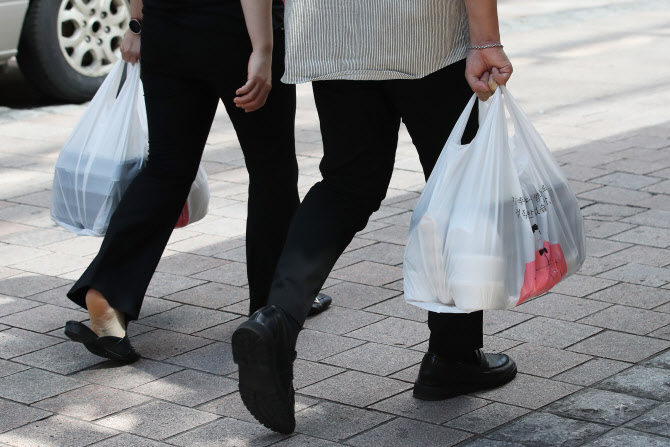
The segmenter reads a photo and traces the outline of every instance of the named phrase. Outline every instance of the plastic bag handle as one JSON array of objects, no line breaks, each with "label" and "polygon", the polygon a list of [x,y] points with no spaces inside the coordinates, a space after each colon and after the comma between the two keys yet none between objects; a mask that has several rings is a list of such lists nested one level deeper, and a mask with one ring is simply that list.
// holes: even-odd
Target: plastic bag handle
[{"label": "plastic bag handle", "polygon": [[447,142],[447,147],[451,142],[460,145],[465,131],[466,126],[472,112],[477,97],[474,93],[464,109],[458,120],[454,126],[452,131]]}]

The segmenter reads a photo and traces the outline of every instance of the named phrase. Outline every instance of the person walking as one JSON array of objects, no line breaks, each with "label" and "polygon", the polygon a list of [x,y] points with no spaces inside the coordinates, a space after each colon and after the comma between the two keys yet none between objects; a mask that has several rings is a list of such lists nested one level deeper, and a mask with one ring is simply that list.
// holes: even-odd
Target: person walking
[{"label": "person walking", "polygon": [[[147,164],[129,186],[112,217],[99,253],[68,293],[69,298],[89,311],[91,328],[74,321],[67,322],[64,333],[72,340],[83,343],[88,350],[100,356],[126,362],[136,361],[139,356],[130,343],[126,331],[128,322],[138,319],[146,290],[184,205],[198,168],[219,100],[223,102],[237,134],[249,175],[249,190],[246,244],[251,314],[266,304],[275,267],[284,243],[290,221],[299,203],[297,184],[298,169],[295,151],[294,128],[296,100],[295,86],[278,83],[284,71],[283,0],[130,0],[131,22],[121,45],[123,59],[134,64],[140,60],[149,128],[149,154]],[[321,295],[312,303],[317,312],[330,304],[330,297]]]},{"label": "person walking", "polygon": [[[295,428],[293,377],[296,341],[312,301],[355,233],[365,227],[371,214],[379,208],[391,180],[400,124],[404,122],[416,148],[426,179],[430,174],[451,131],[474,90],[485,101],[490,95],[489,80],[505,85],[513,70],[500,42],[496,0],[428,0],[401,2],[390,0],[362,0],[354,2],[335,0],[288,0],[286,12],[286,69],[283,81],[289,84],[312,81],[325,152],[320,167],[324,179],[311,188],[295,215],[271,285],[269,303],[237,328],[232,337],[233,356],[239,367],[239,389],[244,404],[255,418],[273,431],[290,434]],[[430,341],[413,391],[416,399],[438,400],[505,384],[516,376],[516,365],[507,355],[483,353],[483,312],[457,314],[429,313]],[[477,130],[477,114],[475,110],[467,126],[463,143],[471,141]]]}]

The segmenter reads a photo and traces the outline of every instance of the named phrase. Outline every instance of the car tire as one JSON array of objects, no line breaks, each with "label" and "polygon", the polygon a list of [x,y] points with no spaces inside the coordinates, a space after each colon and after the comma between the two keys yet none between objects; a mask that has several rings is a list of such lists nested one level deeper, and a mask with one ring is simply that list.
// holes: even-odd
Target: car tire
[{"label": "car tire", "polygon": [[90,100],[106,77],[106,71],[97,76],[83,74],[74,69],[66,59],[59,40],[60,24],[58,18],[61,6],[69,0],[32,0],[26,13],[18,48],[17,60],[21,70],[27,79],[44,95],[57,101],[72,103],[80,103]]}]

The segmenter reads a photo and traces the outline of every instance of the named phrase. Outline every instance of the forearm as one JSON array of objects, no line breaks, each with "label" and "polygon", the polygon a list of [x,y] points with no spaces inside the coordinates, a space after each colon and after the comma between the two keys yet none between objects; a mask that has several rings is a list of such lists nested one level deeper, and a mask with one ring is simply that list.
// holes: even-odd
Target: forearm
[{"label": "forearm", "polygon": [[138,20],[142,18],[143,16],[142,10],[143,6],[143,0],[130,0],[130,17]]},{"label": "forearm", "polygon": [[253,47],[253,51],[258,52],[272,52],[273,40],[272,11],[272,0],[241,0],[247,28]]},{"label": "forearm", "polygon": [[482,45],[500,43],[500,38],[497,8],[497,4],[496,0],[464,0],[468,15],[471,45]]}]

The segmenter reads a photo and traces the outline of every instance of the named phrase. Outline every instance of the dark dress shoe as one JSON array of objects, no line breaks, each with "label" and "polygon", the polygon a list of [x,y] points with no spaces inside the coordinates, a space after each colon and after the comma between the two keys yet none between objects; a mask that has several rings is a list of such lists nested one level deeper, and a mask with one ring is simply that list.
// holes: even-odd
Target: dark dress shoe
[{"label": "dark dress shoe", "polygon": [[101,357],[125,363],[132,363],[140,359],[140,356],[131,345],[127,335],[122,338],[111,336],[98,337],[92,330],[80,322],[74,321],[67,321],[64,332],[67,337],[73,341],[81,343],[92,353]]},{"label": "dark dress shoe", "polygon": [[332,302],[332,298],[329,296],[322,293],[319,293],[315,299],[309,311],[308,316],[316,315],[324,311],[329,307]]},{"label": "dark dress shoe", "polygon": [[245,322],[240,325],[232,335],[232,348],[234,361],[239,365],[239,387],[241,399],[248,410],[261,424],[274,431],[285,434],[291,434],[295,429],[295,395],[293,385],[293,362],[296,356],[295,351],[290,347],[288,331],[288,322],[282,310],[274,305],[270,305],[258,310]]},{"label": "dark dress shoe", "polygon": [[442,400],[476,391],[498,387],[509,382],[516,376],[517,370],[515,362],[506,355],[502,354],[485,354],[479,348],[470,355],[456,359],[442,356],[429,352],[424,356],[413,392],[414,397],[424,400]]}]

